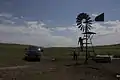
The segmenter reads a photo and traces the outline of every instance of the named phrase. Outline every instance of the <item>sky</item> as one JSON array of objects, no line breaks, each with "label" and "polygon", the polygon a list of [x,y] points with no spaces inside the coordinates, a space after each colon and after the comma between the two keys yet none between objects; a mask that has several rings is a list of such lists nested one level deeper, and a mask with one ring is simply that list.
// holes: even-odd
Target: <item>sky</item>
[{"label": "sky", "polygon": [[100,45],[115,44],[120,43],[120,18],[119,13],[120,15],[120,1],[118,0],[0,0],[0,41],[2,42],[24,44],[29,44],[42,46],[49,47],[63,47],[78,46],[77,41],[79,36],[83,36],[81,31],[77,28],[76,23],[76,17],[78,14],[83,12],[89,14],[89,15],[93,20],[97,14],[98,15],[103,12],[104,12],[105,16],[105,21],[103,22],[94,22],[92,25],[94,28],[91,30],[97,33],[93,38],[93,44],[96,45]]}]

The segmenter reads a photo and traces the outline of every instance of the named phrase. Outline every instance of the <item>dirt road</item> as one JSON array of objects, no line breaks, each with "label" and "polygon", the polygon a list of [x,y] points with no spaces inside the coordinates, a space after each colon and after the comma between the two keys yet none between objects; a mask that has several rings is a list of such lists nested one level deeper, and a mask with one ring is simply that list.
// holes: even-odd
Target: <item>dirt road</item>
[{"label": "dirt road", "polygon": [[80,59],[78,63],[80,63],[80,64],[76,66],[74,61],[73,61],[70,59],[57,59],[56,61],[52,61],[49,59],[43,59],[45,60],[41,60],[41,62],[31,62],[33,63],[28,62],[28,65],[20,66],[6,67],[0,68],[0,80],[2,79],[3,80],[10,80],[14,79],[19,80],[116,80],[115,75],[116,72],[120,72],[119,65],[120,67],[120,60],[115,60],[111,62],[113,63],[96,63],[92,61],[91,62],[90,60],[88,65],[83,65],[83,61],[81,60]]}]

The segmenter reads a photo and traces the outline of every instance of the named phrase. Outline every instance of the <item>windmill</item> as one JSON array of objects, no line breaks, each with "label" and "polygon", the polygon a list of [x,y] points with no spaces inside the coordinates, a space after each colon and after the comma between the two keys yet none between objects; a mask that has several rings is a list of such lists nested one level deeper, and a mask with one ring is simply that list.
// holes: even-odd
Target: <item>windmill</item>
[{"label": "windmill", "polygon": [[[85,43],[82,44],[85,44],[85,48],[86,56],[85,63],[87,63],[88,57],[88,46],[89,42],[88,44],[88,38],[91,42],[92,45],[92,42],[91,40],[93,36],[93,34],[97,34],[93,32],[90,32],[90,31],[93,27],[92,28],[92,23],[95,21],[104,21],[104,13],[101,14],[96,17],[95,16],[95,20],[92,20],[90,16],[86,13],[81,13],[77,16],[76,21],[77,25],[80,30],[83,31],[84,36],[83,40],[85,40]],[[93,51],[94,53],[94,48]],[[92,36],[91,37],[91,35],[92,35]],[[94,46],[92,46],[92,47],[93,47]]]}]

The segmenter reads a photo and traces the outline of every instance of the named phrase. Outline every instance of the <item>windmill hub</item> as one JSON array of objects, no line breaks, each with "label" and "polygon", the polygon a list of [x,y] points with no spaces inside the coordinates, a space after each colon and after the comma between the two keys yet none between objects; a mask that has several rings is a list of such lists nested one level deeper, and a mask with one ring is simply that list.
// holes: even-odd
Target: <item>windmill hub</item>
[{"label": "windmill hub", "polygon": [[86,19],[82,19],[82,25],[85,26],[86,24]]}]

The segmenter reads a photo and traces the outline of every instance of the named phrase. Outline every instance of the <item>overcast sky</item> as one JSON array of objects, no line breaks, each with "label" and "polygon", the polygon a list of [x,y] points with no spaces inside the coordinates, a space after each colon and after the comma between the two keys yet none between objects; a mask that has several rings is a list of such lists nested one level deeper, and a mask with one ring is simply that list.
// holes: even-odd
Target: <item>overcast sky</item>
[{"label": "overcast sky", "polygon": [[105,16],[105,22],[96,22],[91,26],[95,27],[91,30],[96,32],[97,34],[94,36],[93,41],[94,45],[100,45],[113,44],[120,43],[120,15],[119,17],[120,11],[120,1],[118,0],[0,0],[0,41],[3,42],[12,43],[27,44],[31,44],[48,47],[63,46],[63,47],[72,46],[78,46],[77,43],[78,37],[81,36],[81,32],[76,26],[76,17],[79,13],[84,12],[88,13],[92,18],[93,20],[96,15],[97,15],[103,12],[104,12]]}]

